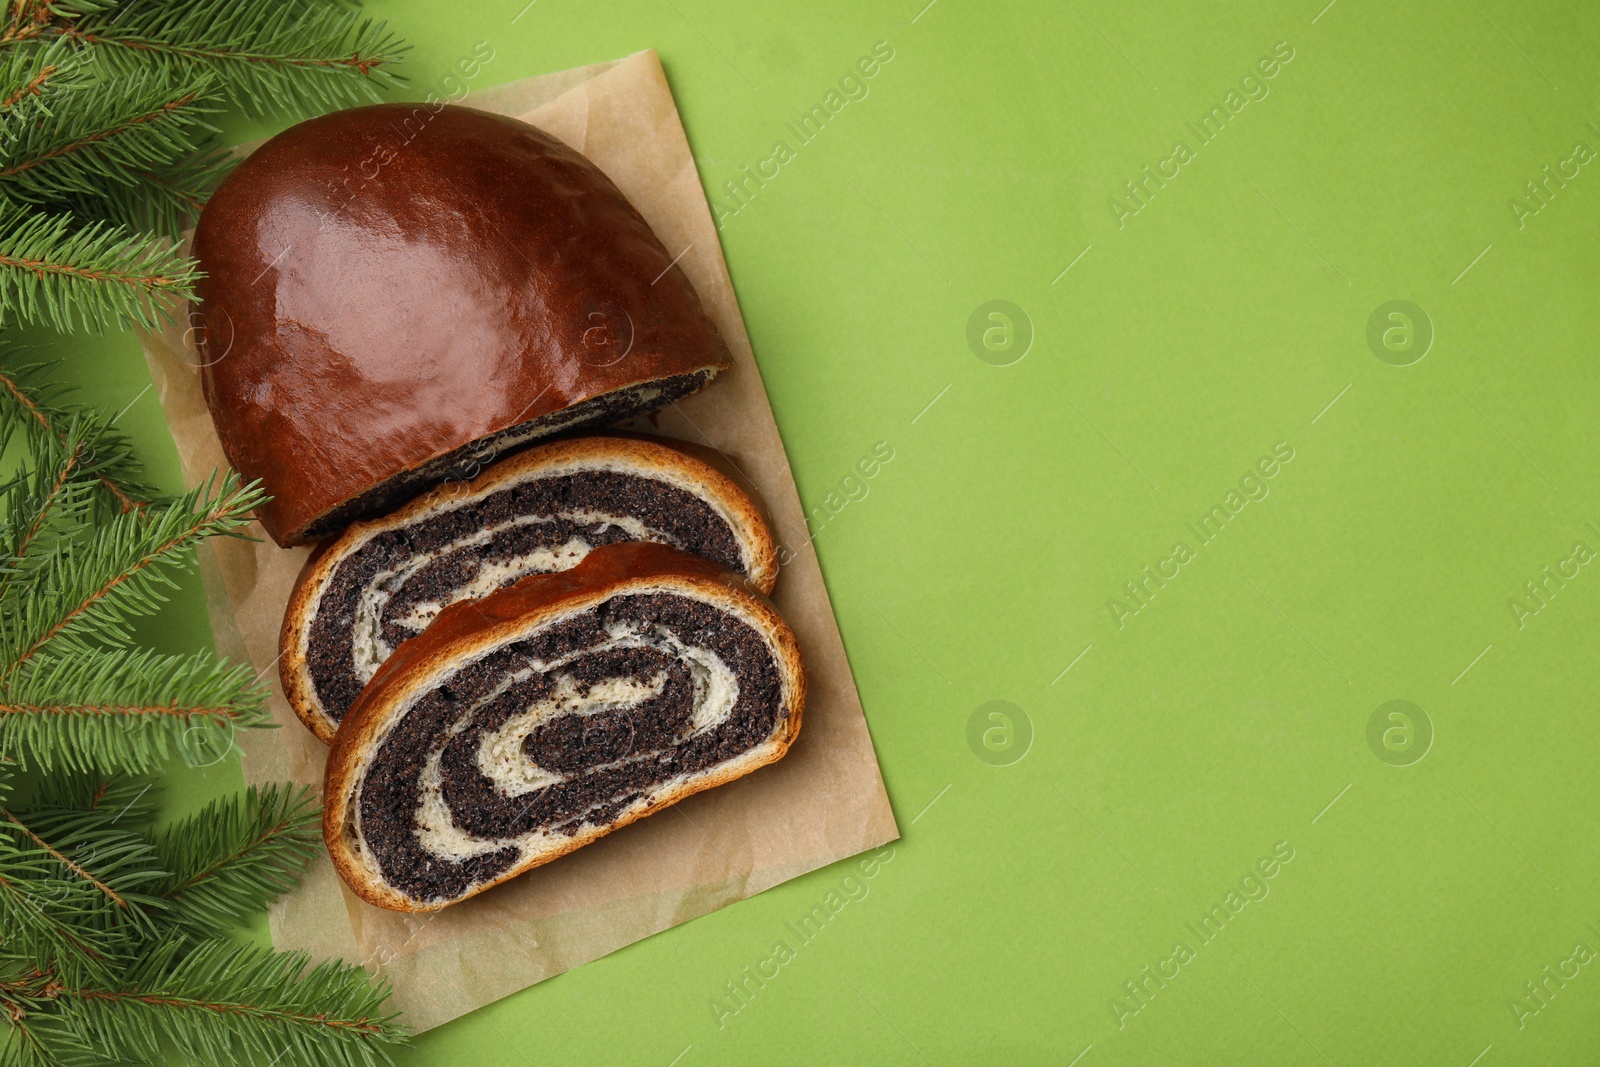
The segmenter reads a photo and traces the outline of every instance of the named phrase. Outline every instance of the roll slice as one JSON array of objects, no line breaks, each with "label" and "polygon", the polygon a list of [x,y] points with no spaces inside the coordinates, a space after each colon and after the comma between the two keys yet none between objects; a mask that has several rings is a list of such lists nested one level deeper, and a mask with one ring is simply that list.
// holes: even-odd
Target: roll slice
[{"label": "roll slice", "polygon": [[424,634],[398,648],[364,689],[334,741],[325,778],[324,834],[336,869],[356,894],[375,906],[402,911],[431,911],[456,903],[700,791],[722,784],[781,758],[799,733],[806,686],[796,639],[765,598],[750,591],[744,579],[696,556],[653,543],[625,543],[598,548],[572,571],[529,577],[482,600],[460,603],[444,610]]},{"label": "roll slice", "polygon": [[355,525],[320,548],[306,562],[288,606],[281,635],[280,675],[287,698],[302,722],[328,744],[363,687],[393,650],[423,631],[440,610],[458,601],[483,596],[531,574],[569,570],[597,546],[626,541],[654,541],[692,552],[747,578],[762,593],[770,592],[778,574],[775,545],[757,506],[732,480],[706,462],[657,440],[598,435],[539,446],[493,465],[470,482],[443,485],[388,516]]}]

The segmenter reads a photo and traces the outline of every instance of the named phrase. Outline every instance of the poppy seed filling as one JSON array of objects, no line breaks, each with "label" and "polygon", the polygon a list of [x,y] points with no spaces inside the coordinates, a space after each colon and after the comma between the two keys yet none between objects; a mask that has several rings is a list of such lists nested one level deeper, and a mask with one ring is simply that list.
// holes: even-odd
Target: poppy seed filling
[{"label": "poppy seed filling", "polygon": [[306,670],[318,703],[331,722],[339,723],[368,680],[395,648],[423,631],[441,609],[464,599],[482,597],[527,575],[568,570],[597,546],[626,541],[653,541],[684,549],[741,574],[747,570],[738,541],[727,520],[700,497],[659,479],[614,470],[586,469],[557,475],[531,478],[458,506],[432,512],[407,525],[375,535],[337,564],[318,602],[307,632]]},{"label": "poppy seed filling", "polygon": [[780,671],[769,641],[738,613],[680,593],[625,594],[564,617],[464,664],[409,700],[390,728],[373,742],[375,751],[351,798],[350,832],[391,887],[418,901],[450,900],[514,867],[529,848],[543,848],[588,826],[604,826],[772,739],[787,722]]}]

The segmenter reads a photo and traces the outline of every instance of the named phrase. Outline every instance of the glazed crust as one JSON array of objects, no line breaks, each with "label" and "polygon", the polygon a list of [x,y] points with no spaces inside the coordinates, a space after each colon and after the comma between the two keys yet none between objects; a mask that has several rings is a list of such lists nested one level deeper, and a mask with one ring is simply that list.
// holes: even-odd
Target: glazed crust
[{"label": "glazed crust", "polygon": [[439,486],[387,516],[353,524],[343,534],[320,544],[302,567],[286,609],[280,635],[279,675],[287,700],[299,719],[323,742],[331,744],[339,725],[324,712],[309,677],[308,635],[317,603],[338,565],[375,535],[408,525],[434,511],[497,491],[502,487],[557,469],[603,466],[659,477],[710,502],[729,522],[747,562],[750,584],[763,594],[771,594],[778,575],[777,549],[760,505],[727,475],[707,462],[686,452],[681,444],[637,435],[594,435],[560,440],[533,447],[494,464],[470,481]]},{"label": "glazed crust", "polygon": [[[799,733],[807,686],[796,637],[765,597],[750,591],[745,580],[695,556],[655,543],[620,543],[596,549],[578,567],[565,572],[531,576],[482,600],[461,602],[442,611],[424,633],[400,646],[376,673],[352,707],[334,741],[325,772],[323,832],[332,861],[341,878],[364,901],[386,909],[411,912],[434,911],[481,892],[690,796],[734,779],[781,758]],[[676,592],[735,612],[765,635],[776,650],[786,716],[779,734],[700,779],[668,792],[647,808],[626,814],[611,824],[584,828],[557,849],[534,857],[471,889],[460,898],[436,904],[416,900],[391,888],[362,858],[352,839],[351,812],[363,768],[409,698],[456,664],[517,639],[562,616],[580,612],[621,594]]]},{"label": "glazed crust", "polygon": [[205,275],[198,287],[205,392],[225,454],[244,479],[260,479],[273,500],[259,511],[265,529],[281,545],[301,543],[358,499],[369,514],[385,509],[388,480],[416,476],[418,469],[471,443],[629,386],[728,368],[729,352],[685,275],[640,215],[599,168],[551,136],[516,120],[462,107],[384,104],[337,112],[299,124],[266,142],[224,180],[201,213],[193,248]]}]

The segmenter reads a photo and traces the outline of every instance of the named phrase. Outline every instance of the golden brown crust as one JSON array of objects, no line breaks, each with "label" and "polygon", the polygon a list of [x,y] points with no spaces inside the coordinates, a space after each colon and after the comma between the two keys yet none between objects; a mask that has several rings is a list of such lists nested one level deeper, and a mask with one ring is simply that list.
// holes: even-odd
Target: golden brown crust
[{"label": "golden brown crust", "polygon": [[749,581],[761,594],[771,594],[778,575],[777,549],[759,504],[723,471],[686,450],[682,443],[637,435],[606,434],[566,438],[533,447],[495,463],[469,481],[439,486],[386,516],[352,524],[343,534],[321,543],[304,564],[287,605],[280,634],[279,675],[285,695],[296,715],[322,742],[331,744],[339,725],[323,711],[310,682],[306,648],[312,610],[339,563],[373,536],[408,524],[436,510],[566,466],[616,465],[640,473],[652,473],[707,500],[729,520],[742,551],[748,556]]},{"label": "golden brown crust", "polygon": [[[731,355],[682,270],[636,209],[596,166],[555,138],[515,119],[457,106],[380,103],[312,118],[273,137],[234,169],[210,198],[197,224],[193,250],[205,274],[197,286],[204,353],[202,380],[222,448],[244,479],[260,479],[272,500],[258,511],[265,529],[279,545],[301,544],[338,519],[353,500],[368,515],[415,486],[390,485],[391,479],[435,480],[448,472],[421,469],[482,439],[623,389],[676,377],[689,384],[732,366]],[[594,411],[600,422],[632,413]]]},{"label": "golden brown crust", "polygon": [[[622,543],[599,548],[571,571],[529,577],[482,600],[462,602],[445,609],[423,634],[402,645],[380,668],[351,709],[334,742],[325,770],[323,832],[336,871],[358,896],[377,907],[408,912],[433,911],[468,898],[686,798],[739,777],[781,758],[799,734],[806,696],[806,680],[797,639],[767,599],[751,591],[743,579],[699,558],[656,543]],[[558,617],[582,611],[620,594],[657,591],[678,592],[737,611],[772,641],[778,661],[787,713],[780,734],[698,780],[673,790],[644,809],[628,813],[609,825],[585,829],[556,849],[530,859],[453,900],[438,904],[417,901],[388,887],[363,861],[350,839],[349,813],[364,760],[373,752],[406,700],[456,663],[508,643]]]},{"label": "golden brown crust", "polygon": [[331,744],[337,725],[322,712],[310,682],[303,630],[309,621],[311,604],[327,580],[337,559],[330,557],[330,548],[339,538],[320,543],[303,565],[286,608],[280,631],[279,677],[287,702],[304,725],[325,744]]}]

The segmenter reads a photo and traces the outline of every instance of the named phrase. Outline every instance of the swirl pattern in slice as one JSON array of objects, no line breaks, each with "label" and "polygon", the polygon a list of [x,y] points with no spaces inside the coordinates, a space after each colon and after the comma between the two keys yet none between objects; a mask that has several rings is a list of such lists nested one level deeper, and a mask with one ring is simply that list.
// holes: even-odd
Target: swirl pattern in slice
[{"label": "swirl pattern in slice", "polygon": [[410,911],[440,908],[562,854],[678,800],[780,759],[798,732],[805,685],[793,636],[769,605],[731,575],[700,559],[656,544],[621,544],[595,550],[575,571],[528,579],[483,601],[453,606],[420,638],[405,645],[374,677],[336,740],[328,771],[325,829],[336,866],[354,889],[373,904]]},{"label": "swirl pattern in slice", "polygon": [[577,565],[595,547],[629,541],[657,542],[693,552],[747,577],[763,592],[770,590],[776,574],[775,548],[754,504],[730,479],[696,458],[656,441],[599,435],[541,446],[492,466],[473,481],[436,490],[390,516],[355,526],[308,559],[286,613],[280,670],[286,694],[301,720],[328,742],[362,688],[397,647],[424,631],[441,610],[459,601],[483,597],[530,574],[559,572]]}]

